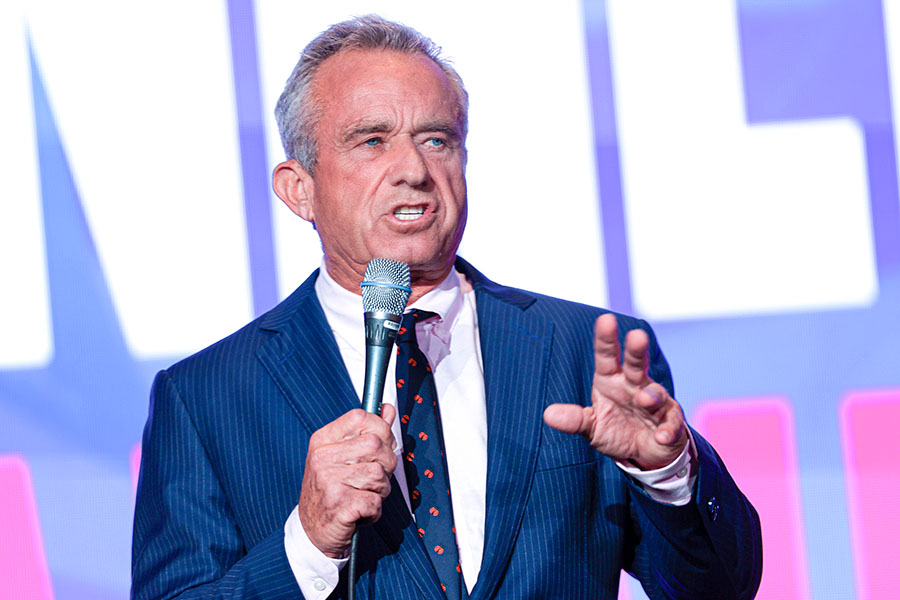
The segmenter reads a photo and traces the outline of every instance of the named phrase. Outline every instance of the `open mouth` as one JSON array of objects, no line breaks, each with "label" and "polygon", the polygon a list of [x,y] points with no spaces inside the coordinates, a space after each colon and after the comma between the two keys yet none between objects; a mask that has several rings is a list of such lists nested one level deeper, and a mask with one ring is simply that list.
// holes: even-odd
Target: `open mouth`
[{"label": "open mouth", "polygon": [[402,221],[411,221],[421,218],[425,211],[425,206],[419,206],[415,207],[409,206],[404,206],[395,210],[393,214],[398,219]]}]

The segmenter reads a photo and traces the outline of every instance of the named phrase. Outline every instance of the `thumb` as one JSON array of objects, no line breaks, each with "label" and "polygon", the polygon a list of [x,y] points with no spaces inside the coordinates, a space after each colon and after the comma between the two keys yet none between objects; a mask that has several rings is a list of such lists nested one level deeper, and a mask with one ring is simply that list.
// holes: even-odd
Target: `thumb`
[{"label": "thumb", "polygon": [[393,405],[384,403],[381,407],[381,417],[388,425],[392,425],[393,422],[396,415],[396,409]]},{"label": "thumb", "polygon": [[559,403],[552,404],[546,408],[543,414],[543,420],[548,426],[566,433],[575,433],[583,435],[589,435],[593,419],[593,407],[586,407],[576,404],[564,404]]}]

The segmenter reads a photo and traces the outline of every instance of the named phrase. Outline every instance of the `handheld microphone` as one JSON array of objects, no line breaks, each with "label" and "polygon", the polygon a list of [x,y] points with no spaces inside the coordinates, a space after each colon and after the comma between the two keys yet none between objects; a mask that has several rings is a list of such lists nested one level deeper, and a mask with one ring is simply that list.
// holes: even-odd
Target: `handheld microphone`
[{"label": "handheld microphone", "polygon": [[368,412],[380,414],[385,380],[390,354],[399,329],[402,315],[411,293],[409,268],[406,263],[390,259],[376,258],[369,261],[361,287],[363,301],[366,344],[366,364],[362,408]]},{"label": "handheld microphone", "polygon": [[[375,258],[370,261],[365,272],[361,288],[363,298],[366,352],[365,375],[362,408],[368,412],[380,414],[386,374],[393,345],[400,327],[402,315],[411,293],[409,267],[405,263],[389,259]],[[347,600],[355,600],[355,590],[358,535],[358,530],[353,533],[349,555]]]}]

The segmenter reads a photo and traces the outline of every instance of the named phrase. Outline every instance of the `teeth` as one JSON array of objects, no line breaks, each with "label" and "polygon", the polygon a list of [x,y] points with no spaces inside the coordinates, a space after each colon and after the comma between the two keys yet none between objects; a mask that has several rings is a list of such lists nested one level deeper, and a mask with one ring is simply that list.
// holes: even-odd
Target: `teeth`
[{"label": "teeth", "polygon": [[418,207],[404,206],[394,211],[394,215],[398,220],[409,221],[417,219],[423,215],[425,210],[424,207]]}]

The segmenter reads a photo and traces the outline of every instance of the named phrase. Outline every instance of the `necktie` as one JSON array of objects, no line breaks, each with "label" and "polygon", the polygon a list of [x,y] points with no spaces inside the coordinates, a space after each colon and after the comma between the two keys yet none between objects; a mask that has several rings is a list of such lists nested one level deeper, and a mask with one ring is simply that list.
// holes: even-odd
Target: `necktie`
[{"label": "necktie", "polygon": [[403,461],[410,492],[410,501],[416,520],[417,529],[437,573],[442,588],[449,599],[467,598],[459,564],[452,510],[448,473],[433,374],[426,358],[417,344],[415,322],[426,320],[437,315],[424,311],[404,314],[397,338],[397,360],[396,373],[404,451]]}]

